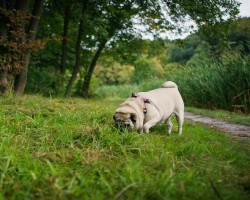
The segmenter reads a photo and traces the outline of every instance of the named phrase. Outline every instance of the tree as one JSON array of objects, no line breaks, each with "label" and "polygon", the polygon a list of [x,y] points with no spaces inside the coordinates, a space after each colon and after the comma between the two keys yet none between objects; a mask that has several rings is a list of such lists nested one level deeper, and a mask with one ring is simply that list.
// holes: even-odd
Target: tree
[{"label": "tree", "polygon": [[[223,32],[220,31],[222,21],[226,30],[228,23],[237,17],[239,3],[234,0],[191,0],[187,1],[181,0],[174,0],[170,1],[166,0],[126,0],[122,1],[118,0],[57,0],[47,0],[46,5],[53,5],[47,8],[47,13],[52,13],[56,12],[65,23],[64,24],[54,24],[54,19],[52,14],[46,15],[47,22],[50,27],[55,26],[64,29],[62,36],[62,53],[58,63],[57,68],[64,74],[66,61],[70,61],[67,52],[67,34],[76,44],[77,36],[71,33],[76,30],[80,23],[79,16],[81,16],[83,33],[78,42],[78,50],[75,50],[75,66],[71,77],[74,83],[75,75],[79,73],[81,69],[82,61],[77,59],[91,60],[86,67],[82,69],[85,77],[80,92],[82,96],[88,96],[88,90],[93,72],[96,64],[101,53],[105,48],[109,48],[115,43],[120,40],[127,40],[127,38],[140,37],[141,33],[138,33],[134,25],[138,24],[142,25],[146,28],[145,32],[150,32],[156,35],[160,32],[165,32],[171,30],[181,31],[182,27],[177,25],[184,21],[191,20],[195,21],[199,29],[208,35],[213,35],[213,33],[223,39]],[[21,95],[25,87],[20,78],[20,76],[25,83],[27,75],[29,55],[31,51],[28,47],[22,54],[26,55],[25,59],[19,59],[19,63],[25,61],[26,65],[23,63],[23,71],[17,77],[15,87],[17,93]],[[76,6],[83,5],[85,2],[88,5],[85,11],[78,9],[70,9],[71,6]],[[16,4],[21,2],[26,4],[29,0],[11,0],[9,4]],[[24,37],[21,35],[27,42],[23,43],[19,40],[19,44],[27,44],[31,42],[30,36]],[[83,54],[84,51],[92,52],[92,58],[87,58],[87,54]],[[8,69],[8,72],[12,74],[19,73],[13,69]],[[12,55],[11,48],[8,48],[7,55]],[[70,27],[70,20],[74,20],[78,23],[72,23],[72,27]],[[19,66],[12,61],[9,66]],[[66,16],[69,10],[73,11],[70,16]],[[53,34],[60,34],[58,29]],[[0,35],[4,35],[4,31],[0,31]],[[57,2],[61,6],[54,6]],[[2,45],[2,49],[6,48],[6,45]],[[11,31],[8,27],[7,34]],[[10,36],[6,39],[10,42]],[[8,68],[4,67],[2,72]],[[36,0],[34,5],[39,3]],[[6,7],[4,10],[11,10]],[[5,14],[1,12],[2,17]],[[1,7],[5,7],[3,3]],[[30,34],[29,30],[26,34]],[[41,37],[44,34],[40,33]],[[10,18],[4,17],[8,20]]]},{"label": "tree", "polygon": [[99,45],[97,50],[93,58],[89,67],[85,73],[83,85],[82,90],[81,96],[86,97],[90,96],[89,95],[89,91],[90,83],[96,64],[98,59],[103,49],[104,49],[107,42],[107,40],[103,40]]},{"label": "tree", "polygon": [[72,86],[80,70],[81,60],[81,48],[82,50],[81,44],[84,33],[84,29],[86,25],[84,24],[86,24],[85,20],[86,16],[86,12],[88,8],[88,0],[84,0],[82,3],[82,9],[81,13],[82,17],[80,18],[78,32],[77,40],[76,45],[75,62],[74,68],[73,69],[72,74],[67,87],[65,95],[67,95],[66,96],[70,94]]},{"label": "tree", "polygon": [[117,62],[111,57],[104,55],[103,54],[97,65],[95,71],[94,75],[97,79],[98,83],[98,85],[119,85],[129,83],[131,83],[131,79],[133,75],[134,71],[134,66],[132,65],[126,65],[128,64],[122,65],[123,64]]},{"label": "tree", "polygon": [[[39,22],[39,18],[40,18],[43,6],[44,0],[35,0],[34,6],[33,9],[32,18],[29,25],[25,43],[26,42],[29,46],[29,44],[33,43],[36,37],[36,33],[38,28]],[[22,96],[23,95],[27,80],[28,69],[30,56],[30,51],[23,56],[23,62],[22,71],[16,75],[15,82],[14,90],[15,92],[18,96]]]},{"label": "tree", "polygon": [[250,18],[242,18],[234,22],[232,26],[231,25],[229,31],[229,35],[230,47],[234,49],[235,49],[239,48],[241,53],[244,55],[249,55],[250,53]]},{"label": "tree", "polygon": [[68,34],[69,24],[71,13],[71,4],[66,4],[64,11],[64,23],[63,27],[62,42],[62,51],[61,55],[60,72],[63,76],[64,75],[66,70],[66,63],[67,55],[68,49],[67,51],[68,41]]},{"label": "tree", "polygon": [[137,59],[134,64],[135,68],[134,72],[133,81],[138,84],[142,82],[142,80],[149,80],[155,77],[160,77],[164,74],[162,66],[160,65],[158,60],[154,58],[154,59],[146,57],[147,56],[143,55]]},{"label": "tree", "polygon": [[191,58],[187,61],[186,65],[196,66],[200,66],[209,65],[209,64],[214,62],[215,61],[212,56],[211,47],[206,41],[201,41],[194,51],[194,53]]},{"label": "tree", "polygon": [[[122,2],[113,0],[101,6],[101,14],[97,16],[103,16],[106,31],[107,35],[106,39],[107,41],[111,39],[115,41],[119,38],[123,38],[128,35],[134,35],[132,19],[137,18],[140,23],[145,25],[148,27],[148,31],[157,31],[179,28],[174,25],[174,22],[186,20],[188,17],[195,21],[201,30],[210,34],[219,29],[218,24],[229,22],[237,17],[239,3],[236,1],[213,0],[205,1],[196,0],[186,1],[181,0],[165,1],[150,0],[144,1],[131,1],[127,0]],[[99,42],[100,45],[93,59],[93,61],[85,75],[83,86],[81,94],[85,97],[88,96],[88,91],[92,74],[94,70],[95,65],[93,65],[97,60],[101,51],[104,47],[103,43]],[[166,15],[165,11],[171,18],[173,22],[166,20]],[[102,15],[104,12],[105,16]]]},{"label": "tree", "polygon": [[23,63],[22,60],[23,52],[26,52],[28,47],[24,45],[25,41],[25,31],[24,33],[25,23],[29,18],[26,14],[29,4],[29,0],[21,0],[19,1],[1,1],[1,8],[0,12],[1,16],[1,35],[3,36],[0,41],[1,57],[0,55],[1,61],[0,60],[1,74],[1,83],[2,83],[1,87],[2,93],[6,93],[9,88],[8,79],[9,74],[15,72],[20,72]]},{"label": "tree", "polygon": [[[0,72],[0,92],[4,94],[5,93],[6,93],[8,88],[7,79],[8,72],[7,69],[4,69],[3,66],[0,66],[1,67]],[[3,14],[1,14],[0,17],[0,37],[1,43],[5,42],[7,38],[7,31],[6,20]],[[6,50],[2,45],[0,49],[1,61],[1,65],[3,65],[3,59],[6,58]],[[0,0],[0,7],[1,11],[5,9],[6,9],[6,1],[4,0]]]},{"label": "tree", "polygon": [[171,47],[170,48],[168,54],[169,52],[170,57],[169,62],[178,62],[182,64],[186,64],[186,63],[194,54],[197,47],[201,42],[201,41],[200,37],[196,34],[193,34],[189,36],[181,42],[178,41],[180,40],[175,41],[175,45]]},{"label": "tree", "polygon": [[[95,11],[100,18],[96,21],[99,26],[95,26],[99,28],[95,30],[94,33],[98,33],[95,36],[96,43],[98,43],[98,47],[90,65],[85,72],[82,90],[81,92],[81,96],[86,97],[89,95],[89,90],[91,78],[95,68],[98,59],[101,53],[108,41],[112,41],[113,43],[121,39],[131,38],[129,37],[135,34],[133,28],[133,23],[132,18],[140,15],[144,15],[145,20],[154,17],[155,19],[159,19],[162,17],[160,12],[154,12],[159,8],[155,2],[156,1],[132,1],[128,0],[121,2],[118,0],[112,1],[104,1],[104,3],[100,5],[100,9]],[[150,22],[151,24],[155,24],[154,22]]]},{"label": "tree", "polygon": [[[1,2],[1,6],[0,15],[3,20],[1,26],[1,33],[4,37],[1,38],[0,43],[1,54],[0,56],[1,60],[0,64],[1,70],[1,82],[6,85],[7,83],[7,78],[16,74],[15,89],[15,93],[21,96],[23,93],[26,84],[28,64],[29,62],[30,52],[36,50],[40,44],[35,41],[35,37],[38,25],[39,19],[43,5],[43,0],[35,0],[33,8],[33,15],[27,14],[29,8],[30,2],[29,0],[18,0],[14,1],[8,1],[8,3],[4,1]],[[29,26],[26,33],[26,23],[30,21]],[[2,92],[6,92],[5,88]]]}]

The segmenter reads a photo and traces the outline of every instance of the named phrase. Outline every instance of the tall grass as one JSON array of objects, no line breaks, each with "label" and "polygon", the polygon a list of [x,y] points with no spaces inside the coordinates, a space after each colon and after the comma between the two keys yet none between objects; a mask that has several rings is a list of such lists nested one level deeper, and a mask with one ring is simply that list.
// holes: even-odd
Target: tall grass
[{"label": "tall grass", "polygon": [[143,81],[138,85],[134,84],[117,86],[102,86],[98,88],[97,93],[102,96],[114,96],[127,97],[132,91],[144,91],[159,87],[165,80],[171,80],[177,83],[184,100],[187,105],[209,108],[217,108],[232,111],[241,111],[247,114],[250,112],[250,64],[249,57],[244,57],[238,54],[227,54],[220,59],[219,61],[205,65],[195,66],[182,66],[173,69],[169,69],[164,78],[158,79],[157,77],[151,80]]}]

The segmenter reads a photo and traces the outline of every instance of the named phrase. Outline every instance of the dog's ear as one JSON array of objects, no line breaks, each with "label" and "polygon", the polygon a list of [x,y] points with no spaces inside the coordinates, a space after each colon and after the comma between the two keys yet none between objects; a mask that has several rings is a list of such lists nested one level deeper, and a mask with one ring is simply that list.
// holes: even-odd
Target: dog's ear
[{"label": "dog's ear", "polygon": [[113,115],[113,120],[116,120],[115,115]]},{"label": "dog's ear", "polygon": [[137,119],[136,115],[132,113],[130,117],[131,121],[134,123],[135,123]]}]

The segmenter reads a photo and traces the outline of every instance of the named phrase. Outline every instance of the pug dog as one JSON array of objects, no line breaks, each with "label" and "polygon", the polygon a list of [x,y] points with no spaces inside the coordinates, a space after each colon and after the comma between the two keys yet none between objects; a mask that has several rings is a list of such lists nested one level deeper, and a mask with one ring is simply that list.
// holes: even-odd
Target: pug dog
[{"label": "pug dog", "polygon": [[157,124],[162,123],[166,123],[168,133],[171,134],[173,124],[170,119],[170,118],[173,113],[176,117],[178,124],[178,134],[181,135],[182,133],[182,128],[184,120],[184,103],[182,98],[178,90],[178,86],[172,81],[167,81],[160,86],[162,87],[146,92],[132,93],[132,96],[122,103],[119,108],[116,109],[113,118],[117,126],[131,130],[135,129],[139,131],[139,133],[149,133],[149,129]]}]

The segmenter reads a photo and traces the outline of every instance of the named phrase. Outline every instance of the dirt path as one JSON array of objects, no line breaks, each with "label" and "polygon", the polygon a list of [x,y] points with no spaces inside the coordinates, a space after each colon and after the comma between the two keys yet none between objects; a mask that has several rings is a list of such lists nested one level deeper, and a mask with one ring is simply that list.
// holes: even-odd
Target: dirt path
[{"label": "dirt path", "polygon": [[246,138],[250,139],[250,126],[242,125],[234,123],[216,119],[213,118],[187,112],[185,112],[185,119],[187,119],[194,122],[200,122],[207,125],[211,127],[222,131],[228,133],[232,134],[237,137]]}]

